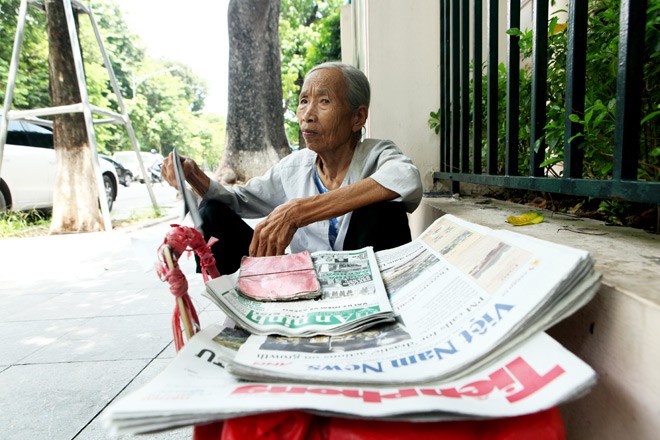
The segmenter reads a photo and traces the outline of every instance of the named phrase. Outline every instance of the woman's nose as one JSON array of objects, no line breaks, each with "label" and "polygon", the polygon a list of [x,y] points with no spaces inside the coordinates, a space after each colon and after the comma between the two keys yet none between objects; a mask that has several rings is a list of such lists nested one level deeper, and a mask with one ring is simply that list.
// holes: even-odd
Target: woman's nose
[{"label": "woman's nose", "polygon": [[314,121],[316,118],[316,110],[314,105],[310,103],[310,104],[306,105],[304,109],[302,109],[301,116],[301,118],[305,121]]}]

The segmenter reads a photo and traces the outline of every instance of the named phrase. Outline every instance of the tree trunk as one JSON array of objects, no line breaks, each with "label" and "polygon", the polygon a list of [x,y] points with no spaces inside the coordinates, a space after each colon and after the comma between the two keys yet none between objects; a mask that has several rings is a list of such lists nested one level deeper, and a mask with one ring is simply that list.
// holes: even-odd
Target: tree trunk
[{"label": "tree trunk", "polygon": [[[104,226],[98,203],[98,192],[83,113],[57,115],[54,119],[54,144],[57,160],[52,221],[50,229],[51,233],[63,233],[101,231]],[[69,105],[82,102],[77,82],[73,55],[68,32],[63,0],[45,0],[45,5],[49,46],[49,67],[50,95],[53,106]]]},{"label": "tree trunk", "polygon": [[228,7],[229,53],[229,85],[226,145],[216,176],[225,183],[244,181],[261,174],[290,152],[284,128],[278,24],[280,8],[280,0],[231,0]]}]

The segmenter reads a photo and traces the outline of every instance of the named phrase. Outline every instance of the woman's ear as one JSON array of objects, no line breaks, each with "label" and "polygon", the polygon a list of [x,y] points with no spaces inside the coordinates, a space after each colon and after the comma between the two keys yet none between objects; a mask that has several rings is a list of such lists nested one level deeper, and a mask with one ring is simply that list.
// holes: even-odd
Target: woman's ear
[{"label": "woman's ear", "polygon": [[365,124],[368,116],[368,108],[365,106],[360,106],[354,114],[353,117],[354,122],[353,127],[353,132],[357,132],[361,131]]}]

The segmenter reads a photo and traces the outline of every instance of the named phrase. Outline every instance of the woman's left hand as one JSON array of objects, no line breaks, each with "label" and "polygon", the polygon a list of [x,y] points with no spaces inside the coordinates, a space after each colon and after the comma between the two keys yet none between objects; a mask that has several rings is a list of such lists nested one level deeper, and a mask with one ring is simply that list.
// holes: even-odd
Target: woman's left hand
[{"label": "woman's left hand", "polygon": [[250,256],[266,256],[283,255],[287,246],[289,245],[295,233],[300,228],[298,219],[299,207],[298,200],[294,199],[279,206],[274,210],[260,223],[256,226],[251,244],[249,250]]}]

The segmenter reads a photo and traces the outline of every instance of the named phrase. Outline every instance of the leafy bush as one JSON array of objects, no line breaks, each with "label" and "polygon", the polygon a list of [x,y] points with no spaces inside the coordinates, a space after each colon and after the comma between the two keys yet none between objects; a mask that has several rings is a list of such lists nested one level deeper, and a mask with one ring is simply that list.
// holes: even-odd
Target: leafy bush
[{"label": "leafy bush", "polygon": [[298,97],[305,73],[317,64],[328,61],[337,61],[341,59],[340,18],[341,7],[345,0],[282,0],[279,24],[279,33],[281,52],[282,84],[285,118],[285,128],[290,144],[305,143],[300,134],[296,111],[298,103]]},{"label": "leafy bush", "polygon": [[[576,136],[583,136],[584,165],[583,178],[608,179],[612,176],[616,103],[616,89],[619,35],[619,0],[590,0],[587,36],[588,46],[586,70],[585,114],[570,114],[569,118],[583,127],[583,132]],[[647,11],[644,59],[644,77],[640,127],[640,158],[638,172],[638,180],[660,181],[660,144],[658,140],[658,119],[660,115],[660,63],[660,3],[651,1]],[[553,165],[563,162],[566,74],[567,27],[554,16],[548,22],[548,75],[547,82],[548,100],[544,140],[546,144],[545,161],[542,165],[551,173]],[[527,176],[531,126],[531,79],[532,31],[512,28],[506,32],[519,37],[522,62],[520,81],[519,154],[519,173]],[[498,67],[498,114],[505,115],[507,70],[501,63]],[[505,144],[506,122],[503,118],[498,118],[498,143],[499,147],[498,170],[502,174],[504,166],[503,148]],[[429,120],[429,127],[439,133],[438,112],[431,112]],[[486,92],[487,76],[483,75],[482,80],[483,109],[486,109]],[[482,141],[484,161],[486,157],[486,134],[484,130]],[[470,100],[474,85],[471,81],[470,88]],[[485,128],[485,112],[481,116]]]},{"label": "leafy bush", "polygon": [[[193,158],[199,163],[215,168],[224,147],[224,118],[201,113],[207,93],[206,81],[193,72],[190,67],[175,61],[149,58],[139,36],[133,33],[124,19],[120,7],[112,0],[90,0],[89,5],[93,11],[138,141],[143,151],[155,149],[167,154],[176,146],[182,154]],[[48,44],[45,13],[37,8],[29,8],[19,66],[12,103],[15,109],[30,109],[50,107],[48,64]],[[118,100],[111,91],[109,79],[90,21],[85,17],[81,17],[79,29],[89,95],[92,105],[119,112]],[[0,102],[4,101],[20,0],[0,0],[0,64]],[[112,124],[96,125],[95,132],[100,152],[109,154],[131,148],[131,143],[125,126]]]}]

